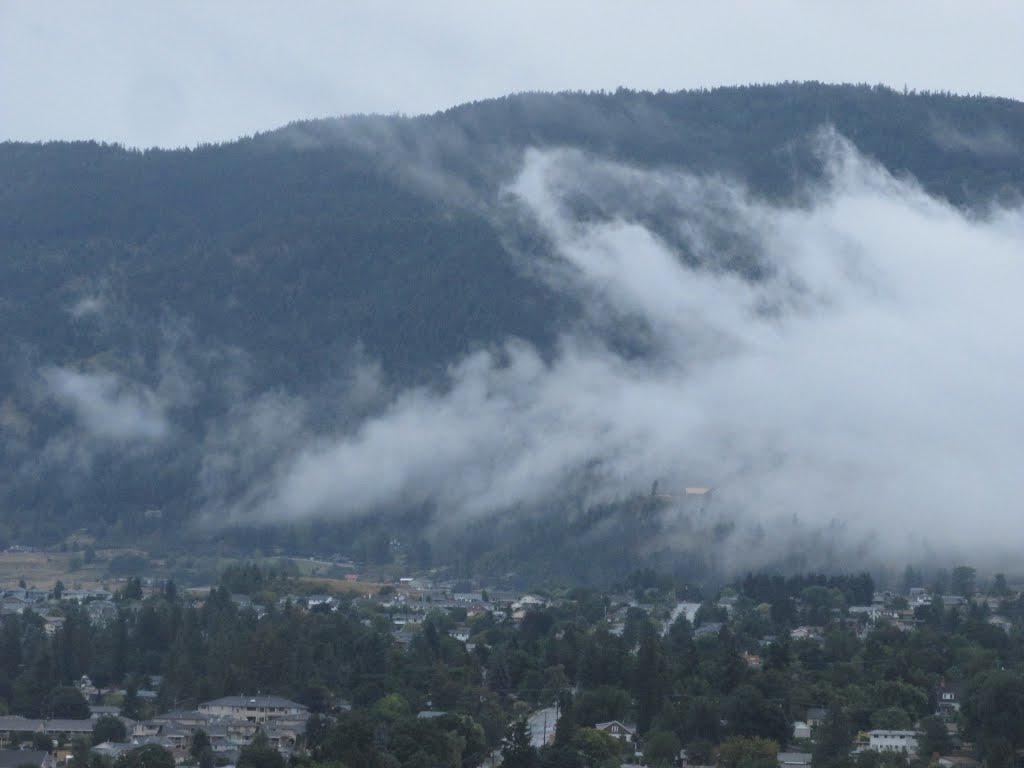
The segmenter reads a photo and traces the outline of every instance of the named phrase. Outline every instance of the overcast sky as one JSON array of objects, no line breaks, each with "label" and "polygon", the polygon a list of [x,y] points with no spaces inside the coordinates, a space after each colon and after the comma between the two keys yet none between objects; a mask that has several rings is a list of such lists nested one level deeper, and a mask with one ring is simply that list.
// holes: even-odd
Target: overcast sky
[{"label": "overcast sky", "polygon": [[261,2],[257,1],[148,2],[0,0],[0,138],[24,140],[92,138],[141,146],[176,146],[231,139],[299,119],[359,112],[419,113],[520,90],[613,89],[619,86],[657,90],[788,80],[885,83],[897,87],[989,94],[1024,99],[1024,2],[751,2],[513,2]]}]

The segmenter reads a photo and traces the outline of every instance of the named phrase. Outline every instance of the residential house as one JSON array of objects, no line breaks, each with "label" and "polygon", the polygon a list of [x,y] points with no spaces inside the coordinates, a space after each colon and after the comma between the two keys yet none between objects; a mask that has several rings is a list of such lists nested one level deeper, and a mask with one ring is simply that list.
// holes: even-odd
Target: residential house
[{"label": "residential house", "polygon": [[43,720],[29,719],[19,715],[12,715],[10,716],[0,716],[0,735],[9,735],[15,732],[31,732],[42,731]]},{"label": "residential house", "polygon": [[471,631],[469,627],[460,625],[451,629],[448,633],[453,638],[462,643],[466,643],[471,635]]},{"label": "residential house", "polygon": [[793,740],[807,739],[811,739],[811,727],[805,722],[797,721],[793,723]]},{"label": "residential house", "polygon": [[696,638],[707,636],[717,636],[721,630],[723,624],[715,622],[703,624],[694,630],[693,635]]},{"label": "residential house", "polygon": [[947,717],[951,717],[960,711],[960,687],[957,683],[945,680],[940,683],[936,692],[936,714]]},{"label": "residential house", "polygon": [[117,607],[111,600],[94,600],[86,603],[86,610],[92,623],[103,626],[114,620],[117,616]]},{"label": "residential house", "polygon": [[92,751],[111,760],[115,760],[138,746],[130,742],[114,742],[106,741],[92,747]]},{"label": "residential house", "polygon": [[0,599],[0,612],[10,614],[22,614],[30,605],[28,601],[21,597],[13,595],[8,595]]},{"label": "residential house", "polygon": [[165,723],[153,720],[136,722],[129,728],[130,736],[134,739],[145,739],[154,737],[159,735]]},{"label": "residential house", "polygon": [[199,728],[206,728],[213,718],[209,715],[204,714],[197,711],[186,711],[178,710],[163,713],[152,718],[149,722],[153,724],[163,725],[170,724],[189,730],[193,730]]},{"label": "residential house", "polygon": [[794,640],[805,639],[816,639],[820,637],[820,632],[817,627],[800,626],[790,631],[790,638]]},{"label": "residential house", "polygon": [[806,710],[805,723],[812,728],[826,721],[829,713],[827,709],[819,707],[811,707]]},{"label": "residential house", "polygon": [[61,600],[82,603],[89,600],[110,601],[113,597],[112,593],[106,590],[76,589],[66,589],[61,594]]},{"label": "residential house", "polygon": [[350,701],[343,697],[335,697],[332,703],[332,710],[336,712],[347,712],[352,710],[352,705]]},{"label": "residential house", "polygon": [[189,730],[168,725],[161,729],[159,736],[159,740],[161,745],[175,752],[186,752],[191,744],[192,732]]},{"label": "residential house", "polygon": [[779,752],[777,756],[777,762],[779,766],[787,766],[808,767],[811,765],[812,754],[803,752]]},{"label": "residential house", "polygon": [[300,738],[305,732],[310,713],[306,712],[301,715],[281,717],[267,723],[262,729],[273,743],[280,748],[289,748],[294,747]]},{"label": "residential house", "polygon": [[232,752],[237,750],[246,743],[240,740],[236,740],[229,737],[226,726],[219,724],[212,724],[204,729],[210,738],[212,750],[216,753]]},{"label": "residential house", "polygon": [[238,718],[253,723],[262,723],[272,719],[288,715],[297,715],[309,709],[303,705],[280,697],[256,695],[258,696],[229,696],[199,704],[200,713],[217,716]]},{"label": "residential house", "polygon": [[875,604],[867,606],[851,606],[847,609],[850,616],[858,618],[863,617],[870,621],[876,620],[884,611],[884,606]]},{"label": "residential house", "polygon": [[963,756],[945,756],[939,758],[938,763],[942,768],[978,768],[982,765],[979,761],[971,757]]},{"label": "residential house", "polygon": [[545,599],[538,596],[528,594],[523,596],[512,605],[513,610],[524,607],[542,607],[548,604]]},{"label": "residential house", "polygon": [[506,590],[488,589],[489,604],[494,608],[504,610],[510,609],[512,605],[518,597],[518,593]]},{"label": "residential house", "polygon": [[988,619],[988,623],[998,627],[1009,633],[1014,623],[1009,619],[1003,616],[992,616]]},{"label": "residential house", "polygon": [[319,608],[334,611],[338,607],[339,603],[338,599],[330,595],[322,594],[317,595],[310,595],[305,598],[306,604],[309,609]]},{"label": "residential house", "polygon": [[43,725],[42,732],[55,735],[62,734],[72,737],[83,735],[91,735],[94,723],[92,719],[52,719],[43,721]]},{"label": "residential house", "polygon": [[44,630],[47,635],[54,636],[64,625],[65,619],[61,616],[49,616],[44,619]]},{"label": "residential house", "polygon": [[913,610],[907,610],[899,612],[895,622],[895,626],[902,631],[907,632],[915,631],[923,621],[916,618]]},{"label": "residential house", "polygon": [[240,743],[249,743],[259,729],[263,728],[263,724],[259,724],[245,720],[231,719],[226,721],[225,725],[228,738]]},{"label": "residential house", "polygon": [[595,724],[594,728],[614,736],[624,741],[634,741],[636,736],[636,726],[625,724],[619,721],[609,721]]},{"label": "residential house", "polygon": [[692,624],[695,621],[697,613],[701,607],[700,603],[692,602],[679,602],[672,614],[672,620],[673,620],[680,615],[684,615],[687,620]]},{"label": "residential house", "polygon": [[898,751],[917,753],[917,731],[907,730],[871,730],[869,734],[869,749],[877,751]]},{"label": "residential house", "polygon": [[413,641],[414,634],[404,629],[392,631],[392,637],[397,646],[403,649],[408,649]]},{"label": "residential house", "polygon": [[731,615],[735,609],[736,603],[738,598],[735,595],[721,596],[717,602],[717,606],[725,610],[727,614]]}]

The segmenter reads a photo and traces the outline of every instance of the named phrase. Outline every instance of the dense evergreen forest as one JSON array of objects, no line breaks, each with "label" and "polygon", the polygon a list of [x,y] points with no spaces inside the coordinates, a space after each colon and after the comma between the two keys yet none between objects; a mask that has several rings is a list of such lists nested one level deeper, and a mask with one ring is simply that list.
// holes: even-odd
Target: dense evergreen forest
[{"label": "dense evergreen forest", "polygon": [[[549,353],[561,328],[583,321],[583,308],[536,276],[534,258],[548,246],[527,224],[510,231],[502,217],[501,192],[530,147],[572,147],[612,161],[734,177],[770,200],[798,198],[803,184],[823,173],[811,137],[828,124],[897,176],[913,176],[929,192],[966,209],[1017,198],[1024,187],[1024,155],[1012,149],[1024,132],[1024,106],[1011,100],[804,83],[677,93],[526,93],[475,103],[416,118],[363,116],[300,123],[228,144],[177,150],[140,150],[86,142],[0,145],[0,518],[0,544],[53,544],[83,528],[100,543],[147,542],[155,547],[265,552],[284,543],[371,559],[388,558],[391,532],[401,526],[409,552],[423,565],[460,555],[467,567],[513,570],[537,556],[586,580],[631,565],[599,558],[609,535],[649,541],[647,477],[636,477],[635,496],[610,507],[594,507],[569,489],[509,535],[505,522],[475,522],[456,533],[419,535],[419,525],[444,511],[419,506],[382,510],[385,521],[301,523],[283,534],[275,527],[211,534],[186,525],[216,501],[242,499],[276,459],[256,452],[234,462],[223,459],[266,433],[290,440],[283,402],[303,415],[307,439],[357,425],[403,387],[443,385],[445,371],[467,353],[515,337]],[[60,395],[70,393],[97,406],[85,434]],[[743,255],[723,242],[720,267],[757,279]],[[723,536],[727,521],[708,525],[698,541]],[[138,417],[128,422],[108,407],[115,401]],[[705,555],[693,554],[690,573],[706,568]],[[250,433],[237,426],[240,411],[252,417]],[[368,375],[377,395],[359,395]],[[600,216],[580,200],[580,216]],[[156,401],[161,418],[145,420]]]}]

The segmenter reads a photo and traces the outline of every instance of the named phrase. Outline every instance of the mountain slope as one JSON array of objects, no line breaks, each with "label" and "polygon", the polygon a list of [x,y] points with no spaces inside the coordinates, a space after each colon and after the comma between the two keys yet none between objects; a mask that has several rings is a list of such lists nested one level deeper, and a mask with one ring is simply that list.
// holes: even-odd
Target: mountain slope
[{"label": "mountain slope", "polygon": [[[416,118],[362,116],[296,124],[234,143],[187,150],[142,152],[88,143],[0,144],[0,371],[3,466],[0,475],[1,541],[50,541],[82,526],[114,539],[166,534],[226,498],[243,511],[250,488],[282,462],[281,451],[358,426],[413,387],[444,390],[448,370],[478,349],[496,350],[508,338],[521,339],[546,360],[556,353],[565,330],[593,323],[582,294],[564,291],[544,273],[551,237],[507,202],[507,190],[529,149],[572,148],[604,161],[740,180],[754,195],[799,206],[825,172],[813,138],[826,123],[897,177],[914,177],[927,192],[960,207],[982,209],[996,200],[1016,200],[1024,187],[1024,105],[1009,100],[898,93],[887,89],[809,83],[683,93],[519,94]],[[723,231],[709,266],[759,280],[759,267],[743,237]],[[645,355],[645,335],[627,324],[609,323],[599,336],[627,357]],[[582,223],[612,216],[597,192],[577,195],[568,202]],[[636,216],[669,240],[676,210],[652,206]],[[709,258],[679,247],[683,259]],[[277,445],[256,449],[256,434]]]}]

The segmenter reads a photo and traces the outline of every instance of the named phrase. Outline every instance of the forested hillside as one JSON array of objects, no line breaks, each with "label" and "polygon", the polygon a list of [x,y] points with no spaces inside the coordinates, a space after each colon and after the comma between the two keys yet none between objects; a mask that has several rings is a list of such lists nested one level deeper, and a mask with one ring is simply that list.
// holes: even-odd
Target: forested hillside
[{"label": "forested hillside", "polygon": [[[0,144],[0,543],[52,543],[83,527],[103,541],[146,540],[168,547],[229,541],[244,548],[267,542],[238,534],[197,534],[183,521],[227,519],[244,523],[254,490],[283,463],[285,452],[359,427],[408,392],[444,390],[450,370],[473,352],[521,339],[545,361],[553,355],[563,330],[594,322],[581,295],[560,290],[544,269],[551,238],[506,200],[527,149],[573,148],[604,161],[734,180],[761,198],[797,205],[824,171],[814,138],[827,125],[899,178],[915,178],[929,194],[974,211],[1017,200],[1024,185],[1024,105],[1010,100],[896,92],[885,88],[807,83],[680,93],[519,94],[416,118],[361,116],[296,124],[229,144],[178,150],[138,150],[92,143]],[[387,554],[387,527],[342,514],[343,522],[313,534],[304,516],[290,535],[308,546]],[[760,267],[735,232],[720,232],[709,267],[758,281]],[[477,515],[471,526],[482,548],[465,556],[508,565],[525,556]],[[587,519],[565,513],[590,509],[583,479],[540,506],[565,516],[564,526],[586,526]],[[600,329],[600,338],[628,358],[646,355],[645,335],[616,322]],[[405,517],[405,531],[444,513],[443,504],[414,499],[376,511]],[[580,222],[611,216],[599,198],[570,200]],[[650,205],[638,216],[667,238],[673,209]],[[637,476],[620,508],[635,510],[657,476]],[[710,539],[729,532],[706,521],[693,524]],[[555,545],[563,517],[538,524],[557,528],[542,541]],[[272,532],[279,521],[265,511],[256,522]],[[631,532],[644,531],[642,518],[629,517]],[[709,259],[680,246],[682,259]],[[597,507],[591,519],[606,520],[608,509]],[[449,537],[432,546],[459,548]]]}]

